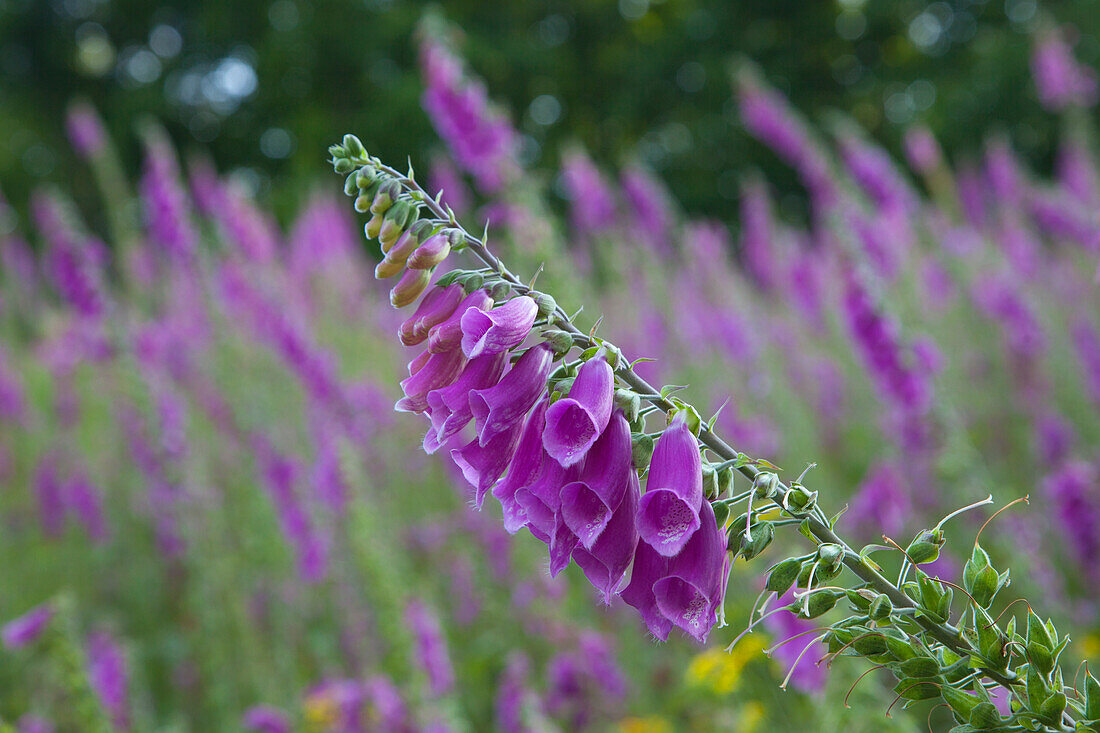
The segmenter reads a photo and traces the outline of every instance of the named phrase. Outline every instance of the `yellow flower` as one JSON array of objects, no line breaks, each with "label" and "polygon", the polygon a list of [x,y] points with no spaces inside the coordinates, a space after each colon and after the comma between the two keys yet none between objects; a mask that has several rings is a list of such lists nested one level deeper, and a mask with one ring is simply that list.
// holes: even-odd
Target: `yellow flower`
[{"label": "yellow flower", "polygon": [[635,717],[625,718],[619,721],[618,727],[619,733],[672,733],[672,727],[669,721],[662,717],[658,716],[649,716],[647,717]]},{"label": "yellow flower", "polygon": [[689,685],[705,688],[718,695],[726,695],[736,689],[740,681],[742,671],[746,664],[758,655],[763,648],[763,640],[758,636],[749,636],[727,653],[723,648],[713,648],[696,655],[686,671],[686,680]]},{"label": "yellow flower", "polygon": [[739,733],[754,733],[758,728],[760,724],[764,720],[766,712],[765,708],[759,701],[750,701],[742,707],[738,729]]},{"label": "yellow flower", "polygon": [[315,731],[327,731],[339,721],[339,707],[337,701],[327,694],[313,694],[306,699],[303,706],[305,718],[308,728]]}]

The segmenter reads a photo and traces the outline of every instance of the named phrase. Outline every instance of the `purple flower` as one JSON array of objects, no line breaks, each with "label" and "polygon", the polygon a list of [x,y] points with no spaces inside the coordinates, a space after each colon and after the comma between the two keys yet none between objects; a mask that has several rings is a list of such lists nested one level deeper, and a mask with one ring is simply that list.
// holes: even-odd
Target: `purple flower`
[{"label": "purple flower", "polygon": [[53,723],[44,718],[28,714],[23,716],[17,721],[16,728],[17,733],[55,733],[56,728]]},{"label": "purple flower", "polygon": [[439,697],[450,693],[454,687],[454,675],[447,649],[446,643],[437,616],[422,603],[414,599],[407,604],[405,611],[405,621],[414,638],[418,662],[428,677],[430,691],[433,696]]},{"label": "purple flower", "polygon": [[650,171],[638,164],[632,164],[620,173],[620,184],[623,195],[629,207],[634,228],[643,239],[663,254],[671,250],[671,232],[674,216],[670,203],[670,196],[661,181]]},{"label": "purple flower", "polygon": [[34,642],[41,637],[54,615],[54,608],[47,603],[36,607],[19,617],[0,627],[0,640],[7,649],[14,649],[24,647]]},{"label": "purple flower", "polygon": [[440,353],[424,352],[416,359],[409,363],[410,376],[400,383],[405,396],[395,404],[395,410],[401,412],[424,412],[429,409],[428,394],[434,390],[442,389],[456,380],[466,364],[467,359],[460,350],[453,349]]},{"label": "purple flower", "polygon": [[930,129],[923,125],[916,125],[906,130],[903,142],[903,146],[906,157],[911,167],[919,173],[926,175],[932,172],[942,164],[942,152],[938,143]]},{"label": "purple flower", "polygon": [[564,486],[561,492],[562,507],[561,512],[566,525],[578,538],[585,549],[591,550],[593,545],[607,526],[612,514],[622,501],[630,483],[629,476],[635,475],[631,460],[631,435],[629,425],[620,411],[614,411],[607,427],[591,449],[589,457],[584,463],[577,480]]},{"label": "purple flower", "polygon": [[70,143],[79,157],[89,159],[97,155],[102,149],[106,142],[106,134],[101,120],[93,107],[85,102],[74,102],[68,106],[65,124]]},{"label": "purple flower", "polygon": [[178,262],[187,262],[193,255],[197,246],[197,234],[191,220],[190,206],[184,190],[180,184],[178,161],[164,132],[159,130],[147,134],[145,168],[139,186],[150,239],[162,247],[171,258]]},{"label": "purple flower", "polygon": [[1064,31],[1058,29],[1047,29],[1037,35],[1031,58],[1031,70],[1040,101],[1047,110],[1057,111],[1070,106],[1090,107],[1097,102],[1097,83],[1096,72],[1086,66],[1077,63],[1073,56],[1071,43],[1067,43]]},{"label": "purple flower", "polygon": [[683,413],[679,412],[657,441],[650,464],[646,493],[641,499],[638,517],[638,529],[642,540],[662,556],[671,557],[679,553],[701,525],[700,507],[703,502],[702,472],[701,459],[695,437],[688,427]]},{"label": "purple flower", "polygon": [[510,654],[498,686],[494,702],[494,716],[496,729],[502,733],[527,733],[528,729],[524,723],[524,709],[529,692],[526,687],[529,666],[529,662],[522,652],[517,651]]},{"label": "purple flower", "polygon": [[442,154],[438,154],[432,157],[427,188],[428,192],[443,194],[442,203],[449,207],[460,217],[470,211],[472,204],[472,195],[450,157]]},{"label": "purple flower", "polygon": [[100,491],[83,475],[77,475],[70,480],[65,488],[68,502],[91,539],[97,542],[104,542],[107,538],[108,532],[102,504],[102,497]]},{"label": "purple flower", "polygon": [[526,338],[530,331],[538,312],[538,307],[534,300],[527,296],[520,296],[510,300],[501,306],[488,311],[478,308],[472,308],[465,311],[461,318],[462,339],[461,344],[463,352],[471,359],[484,354],[488,355],[507,351],[520,344]]},{"label": "purple flower", "polygon": [[[820,691],[824,687],[827,675],[824,668],[812,663],[813,659],[823,657],[827,650],[819,641],[807,642],[802,640],[813,635],[807,635],[778,647],[773,656],[787,667],[799,662],[789,680],[796,688],[808,693]],[[781,641],[792,639],[798,635],[816,628],[815,622],[797,618],[796,614],[789,611],[783,611],[766,617],[763,624]],[[789,592],[778,600],[778,606],[790,605],[793,601],[793,596]],[[799,661],[799,655],[807,648],[811,649]]]},{"label": "purple flower", "polygon": [[129,730],[128,678],[126,664],[122,649],[114,638],[107,631],[101,630],[92,633],[87,640],[87,651],[89,680],[105,710],[110,716],[115,727],[121,730]]},{"label": "purple flower", "polygon": [[512,535],[528,523],[528,518],[524,508],[517,498],[517,492],[523,490],[535,483],[545,467],[551,464],[560,471],[560,466],[543,450],[542,435],[545,423],[545,413],[549,403],[548,399],[543,399],[533,410],[528,418],[519,441],[516,452],[504,478],[491,490],[502,506],[504,529]]},{"label": "purple flower", "polygon": [[40,462],[35,472],[34,485],[38,508],[39,520],[44,533],[49,536],[58,536],[64,527],[66,508],[66,492],[57,472],[57,465],[58,456],[52,453],[46,455]]},{"label": "purple flower", "polygon": [[583,544],[573,549],[572,558],[582,570],[591,584],[603,593],[604,604],[610,604],[612,596],[616,593],[635,553],[638,543],[637,514],[640,497],[640,484],[635,470],[628,465],[627,474],[627,486],[618,505],[613,508],[600,534],[590,547]]},{"label": "purple flower", "polygon": [[908,212],[913,211],[917,205],[917,198],[915,192],[895,167],[888,153],[857,133],[845,131],[838,139],[840,153],[845,165],[855,181],[877,207]]},{"label": "purple flower", "polygon": [[291,723],[288,715],[280,709],[270,705],[259,705],[251,708],[244,713],[241,724],[245,729],[259,733],[291,733]]},{"label": "purple flower", "polygon": [[407,710],[399,691],[388,678],[377,676],[367,680],[363,687],[372,710],[372,720],[379,726],[378,733],[404,733]]},{"label": "purple flower", "polygon": [[449,319],[459,306],[464,296],[462,288],[455,283],[444,288],[434,287],[423,297],[415,313],[402,323],[399,330],[399,337],[402,344],[406,346],[416,345],[426,340],[432,328]]},{"label": "purple flower", "polygon": [[766,184],[756,177],[743,181],[741,188],[740,211],[740,249],[745,266],[755,283],[763,290],[770,291],[776,286],[779,275],[777,259],[779,255],[774,222],[772,216],[771,203]]},{"label": "purple flower", "polygon": [[467,362],[460,375],[452,384],[428,393],[427,400],[432,426],[424,437],[423,448],[429,454],[435,453],[440,447],[467,425],[474,416],[471,407],[471,393],[498,384],[507,362],[507,353],[501,352],[476,357]]},{"label": "purple flower", "polygon": [[485,445],[496,436],[509,430],[516,425],[544,393],[553,361],[553,351],[545,344],[538,344],[525,352],[508,373],[493,386],[475,390],[469,394],[469,407],[475,421],[479,444]]},{"label": "purple flower", "polygon": [[452,449],[451,454],[452,459],[462,472],[463,476],[475,489],[475,505],[480,509],[485,495],[501,477],[511,462],[516,452],[521,432],[517,423],[509,429],[499,433],[482,445],[477,437],[460,449]]},{"label": "purple flower", "polygon": [[543,440],[546,451],[565,468],[571,466],[582,460],[608,424],[612,409],[614,386],[614,372],[604,357],[600,356],[590,360],[581,366],[567,397],[556,401],[547,411]]},{"label": "purple flower", "polygon": [[1100,576],[1097,563],[1100,559],[1100,493],[1097,489],[1097,473],[1093,466],[1087,463],[1078,461],[1068,463],[1045,479],[1042,488],[1053,505],[1062,527],[1062,532],[1073,554],[1095,582]]},{"label": "purple flower", "polygon": [[611,227],[615,221],[615,201],[611,190],[598,169],[585,152],[577,148],[565,155],[563,163],[562,180],[570,202],[570,216],[574,228],[579,235],[594,235]]},{"label": "purple flower", "polygon": [[98,316],[107,308],[102,283],[102,264],[93,250],[93,243],[78,232],[75,213],[70,205],[50,192],[36,191],[31,198],[31,211],[37,227],[47,245],[45,269],[58,293],[80,314],[92,317]]},{"label": "purple flower", "polygon": [[1080,318],[1073,324],[1071,332],[1075,348],[1085,379],[1085,383],[1089,394],[1093,401],[1100,404],[1100,333],[1085,318]]},{"label": "purple flower", "polygon": [[492,308],[493,302],[491,297],[483,290],[476,290],[464,298],[446,319],[430,328],[428,338],[428,351],[435,353],[440,353],[459,348],[464,336],[461,321],[467,311],[474,310],[484,311]]}]

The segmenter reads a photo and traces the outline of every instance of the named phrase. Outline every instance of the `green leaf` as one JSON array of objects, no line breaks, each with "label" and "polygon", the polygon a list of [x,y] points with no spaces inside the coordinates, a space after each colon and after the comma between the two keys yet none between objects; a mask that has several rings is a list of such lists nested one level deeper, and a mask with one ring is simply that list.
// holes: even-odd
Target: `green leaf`
[{"label": "green leaf", "polygon": [[1100,681],[1089,672],[1086,672],[1084,688],[1085,690],[1085,718],[1091,720],[1100,720]]},{"label": "green leaf", "polygon": [[912,678],[928,678],[937,676],[940,672],[940,668],[938,664],[934,659],[927,657],[915,657],[902,662],[899,666],[900,671],[906,676]]},{"label": "green leaf", "polygon": [[901,698],[909,700],[923,700],[939,697],[940,693],[940,688],[938,685],[923,681],[915,681],[906,679],[899,682],[893,689]]}]

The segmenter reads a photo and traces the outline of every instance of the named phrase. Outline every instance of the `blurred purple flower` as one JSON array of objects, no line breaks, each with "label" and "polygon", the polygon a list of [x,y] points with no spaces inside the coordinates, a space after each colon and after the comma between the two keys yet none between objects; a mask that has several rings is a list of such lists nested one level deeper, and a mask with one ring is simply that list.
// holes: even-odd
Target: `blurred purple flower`
[{"label": "blurred purple flower", "polygon": [[5,648],[10,649],[21,648],[33,643],[42,636],[54,615],[54,609],[48,602],[30,610],[23,615],[4,624],[0,629],[0,640]]}]

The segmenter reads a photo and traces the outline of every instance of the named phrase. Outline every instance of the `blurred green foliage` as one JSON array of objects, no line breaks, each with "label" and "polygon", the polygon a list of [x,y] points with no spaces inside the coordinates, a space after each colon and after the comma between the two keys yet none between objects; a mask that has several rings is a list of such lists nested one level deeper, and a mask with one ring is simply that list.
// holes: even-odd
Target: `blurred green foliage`
[{"label": "blurred green foliage", "polygon": [[[949,151],[972,150],[990,127],[1006,126],[1024,154],[1042,168],[1050,157],[1057,122],[1040,110],[1028,72],[1029,32],[1050,18],[1079,27],[1078,58],[1093,66],[1100,60],[1100,15],[1089,0],[1069,0],[1040,7],[1034,0],[978,0],[808,3],[791,0],[541,0],[521,3],[453,0],[443,10],[466,34],[463,51],[494,97],[509,106],[526,139],[525,155],[540,167],[555,167],[561,143],[578,139],[609,166],[637,151],[661,172],[688,210],[727,217],[741,170],[761,166],[781,190],[794,190],[793,178],[740,128],[727,74],[730,60],[744,54],[760,62],[770,79],[812,117],[836,107],[847,110],[896,151],[902,127],[915,119],[930,123]],[[103,111],[115,139],[134,139],[129,128],[145,113],[161,118],[181,146],[208,146],[222,167],[244,167],[284,214],[299,196],[303,183],[322,171],[326,143],[352,128],[380,155],[424,165],[437,140],[419,104],[421,90],[412,35],[426,4],[399,0],[243,0],[231,2],[150,2],[146,0],[7,0],[0,4],[0,178],[16,203],[38,179],[74,179],[79,168],[69,163],[62,133],[63,108],[74,95],[87,96]],[[139,164],[136,145],[123,152],[131,170]]]}]

